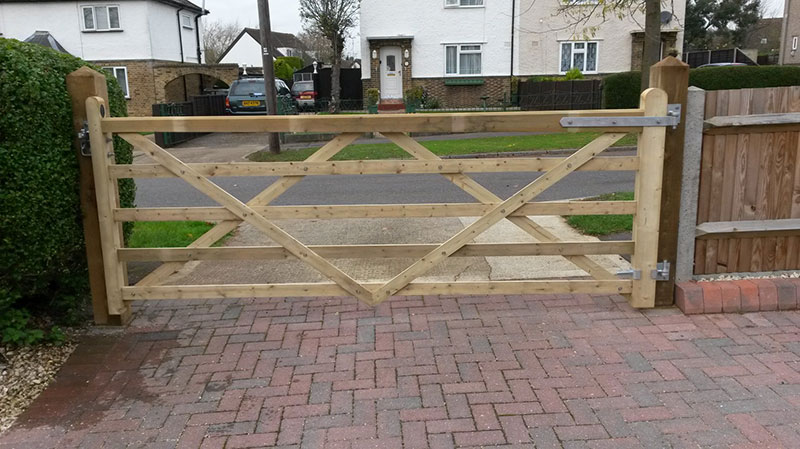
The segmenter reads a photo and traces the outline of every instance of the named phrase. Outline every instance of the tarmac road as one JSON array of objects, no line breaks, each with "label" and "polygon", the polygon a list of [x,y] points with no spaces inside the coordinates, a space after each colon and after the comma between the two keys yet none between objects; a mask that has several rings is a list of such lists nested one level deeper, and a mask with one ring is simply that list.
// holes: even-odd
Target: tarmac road
[{"label": "tarmac road", "polygon": [[[404,175],[367,175],[309,176],[276,200],[272,205],[390,204],[411,203],[471,202],[475,200],[439,174],[408,174]],[[634,172],[609,171],[605,172],[578,172],[572,174],[543,193],[536,200],[558,200],[584,197],[620,191],[632,191],[634,186]],[[181,180],[173,178],[157,178],[153,179],[137,179],[137,205],[141,207],[216,206],[214,202]],[[480,183],[502,198],[507,198],[538,177],[541,173],[513,172],[504,174],[492,173],[477,174],[471,175]],[[248,201],[277,179],[277,177],[215,177],[213,181],[242,201]]]}]

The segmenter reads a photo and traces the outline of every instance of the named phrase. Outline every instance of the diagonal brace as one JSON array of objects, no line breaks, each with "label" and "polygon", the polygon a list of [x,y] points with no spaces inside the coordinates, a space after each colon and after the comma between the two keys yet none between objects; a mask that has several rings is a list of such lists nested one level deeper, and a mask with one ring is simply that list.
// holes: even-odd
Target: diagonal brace
[{"label": "diagonal brace", "polygon": [[525,204],[606,149],[618,139],[615,135],[604,135],[588,144],[564,160],[553,168],[495,207],[485,215],[465,228],[392,279],[374,293],[373,304],[378,304],[403,288],[411,282],[428,271],[478,236],[480,234],[521,207]]},{"label": "diagonal brace", "polygon": [[[442,174],[460,188],[484,204],[491,203],[498,203],[503,200],[497,196],[485,187],[470,177],[464,174]],[[442,159],[404,133],[384,133],[383,135],[412,155],[421,160],[437,160]],[[506,218],[515,225],[539,241],[548,242],[557,242],[561,240],[554,234],[528,217],[520,216],[510,216]],[[585,271],[594,278],[600,280],[610,280],[617,279],[615,275],[590,258],[584,255],[563,256],[581,269]],[[600,137],[613,139],[612,144],[624,137],[625,133],[611,133]]]},{"label": "diagonal brace", "polygon": [[236,215],[242,220],[251,224],[260,230],[299,259],[305,262],[336,283],[359,299],[368,304],[372,304],[372,293],[345,273],[302,243],[297,240],[248,206],[185,164],[165,150],[149,140],[138,134],[120,134],[121,137],[145,152],[167,169]]},{"label": "diagonal brace", "polygon": [[[286,176],[280,178],[248,202],[247,206],[262,206],[267,205],[303,179],[305,176]],[[306,159],[309,162],[321,162],[329,159],[362,135],[358,133],[344,133],[337,136]],[[241,220],[227,220],[219,223],[186,247],[193,248],[206,248],[211,246],[230,232],[234,230],[241,224]],[[161,265],[138,282],[136,286],[151,286],[158,285],[171,275],[182,268],[187,262],[169,262]]]}]

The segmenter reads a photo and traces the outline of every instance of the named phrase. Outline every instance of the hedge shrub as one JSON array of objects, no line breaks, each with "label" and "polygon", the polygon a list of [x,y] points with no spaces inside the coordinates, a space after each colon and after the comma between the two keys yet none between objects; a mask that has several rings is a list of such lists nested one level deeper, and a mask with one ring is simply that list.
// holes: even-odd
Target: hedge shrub
[{"label": "hedge shrub", "polygon": [[[0,315],[11,313],[11,309],[43,310],[52,316],[63,319],[78,317],[88,300],[88,284],[79,196],[79,170],[75,153],[72,147],[72,113],[70,99],[66,89],[66,75],[87,63],[79,59],[38,45],[0,38],[0,211]],[[127,116],[127,108],[124,96],[115,79],[106,74],[110,100],[110,110],[113,116]],[[116,137],[114,143],[117,163],[131,163],[132,147]],[[125,207],[133,206],[135,190],[132,180],[124,180],[120,185],[121,204]]]},{"label": "hedge shrub", "polygon": [[[800,85],[800,67],[788,66],[724,66],[693,69],[690,72],[690,85],[707,90],[717,90],[751,88],[763,88]],[[639,106],[640,83],[641,73],[637,71],[609,75],[604,78],[603,96],[605,108],[635,108]]]},{"label": "hedge shrub", "polygon": [[303,68],[303,60],[297,57],[280,57],[275,59],[274,64],[274,71],[275,77],[279,78],[291,83],[295,71]]}]

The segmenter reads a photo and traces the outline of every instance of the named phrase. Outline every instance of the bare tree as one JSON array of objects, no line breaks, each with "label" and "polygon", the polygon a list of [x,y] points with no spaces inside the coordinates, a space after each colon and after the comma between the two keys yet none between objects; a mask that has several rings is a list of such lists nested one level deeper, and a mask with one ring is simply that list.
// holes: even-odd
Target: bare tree
[{"label": "bare tree", "polygon": [[594,35],[598,28],[597,21],[604,22],[610,19],[620,19],[627,16],[632,17],[643,12],[645,16],[644,32],[644,41],[641,72],[642,72],[641,83],[642,89],[646,89],[649,85],[649,70],[651,66],[659,61],[661,49],[661,23],[660,18],[662,0],[599,0],[595,1],[577,0],[560,0],[559,14],[564,14],[571,22],[570,26],[574,27],[578,33],[585,35]]},{"label": "bare tree", "polygon": [[207,64],[218,64],[222,55],[234,41],[241,31],[238,22],[228,22],[217,21],[210,22],[203,27],[203,38],[205,50],[205,59]]},{"label": "bare tree", "polygon": [[301,17],[308,27],[317,31],[330,42],[332,53],[331,95],[330,112],[338,112],[341,89],[340,80],[341,59],[348,30],[356,25],[360,0],[300,0],[300,13]]},{"label": "bare tree", "polygon": [[329,64],[333,62],[332,46],[329,40],[322,35],[317,29],[309,28],[307,25],[296,37],[305,45],[304,62],[309,64],[315,60],[321,63],[325,63]]}]

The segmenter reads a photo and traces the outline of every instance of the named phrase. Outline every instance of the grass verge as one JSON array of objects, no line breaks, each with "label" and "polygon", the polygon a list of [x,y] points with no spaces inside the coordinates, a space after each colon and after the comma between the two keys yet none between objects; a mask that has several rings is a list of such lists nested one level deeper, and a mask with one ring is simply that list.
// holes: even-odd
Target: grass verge
[{"label": "grass verge", "polygon": [[[439,156],[464,155],[479,153],[512,152],[580,148],[595,139],[600,133],[563,133],[516,136],[507,136],[467,139],[422,141],[421,144]],[[375,144],[362,144],[350,145],[333,157],[332,160],[365,160],[388,159],[407,159],[412,157],[393,143],[379,143]],[[247,156],[251,161],[260,162],[302,161],[319,149],[317,148],[308,148],[306,149],[285,151],[276,155],[267,151],[257,152]],[[619,141],[615,146],[630,146],[636,144],[636,134],[630,134]]]},{"label": "grass verge", "polygon": [[[584,234],[596,236],[603,236],[616,233],[632,231],[633,215],[575,215],[566,217],[568,224],[580,232]],[[618,193],[605,194],[592,198],[587,199],[593,201],[632,201],[634,198],[634,192],[616,192]]]},{"label": "grass verge", "polygon": [[[214,226],[214,224],[200,221],[169,221],[165,222],[135,222],[131,236],[128,243],[128,247],[133,248],[183,247],[185,247],[191,243]],[[218,247],[230,234],[213,245]]]}]

